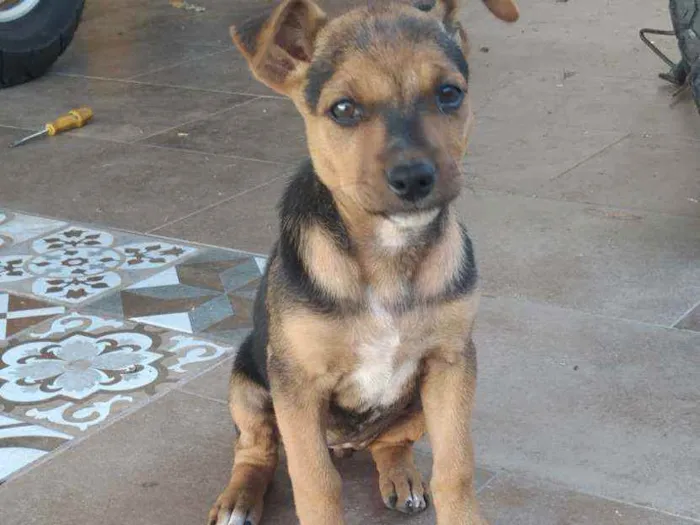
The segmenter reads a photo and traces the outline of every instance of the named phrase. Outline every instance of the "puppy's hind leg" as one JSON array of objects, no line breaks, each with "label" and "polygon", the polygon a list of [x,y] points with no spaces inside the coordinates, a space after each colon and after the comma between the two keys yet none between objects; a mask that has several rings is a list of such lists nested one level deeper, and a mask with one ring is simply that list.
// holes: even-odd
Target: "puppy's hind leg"
[{"label": "puppy's hind leg", "polygon": [[279,458],[279,436],[269,393],[242,375],[234,372],[231,378],[229,407],[234,421],[239,431],[235,446],[234,460],[231,478],[228,485],[217,499],[209,514],[208,525],[258,525],[261,519],[265,494],[274,474]]}]

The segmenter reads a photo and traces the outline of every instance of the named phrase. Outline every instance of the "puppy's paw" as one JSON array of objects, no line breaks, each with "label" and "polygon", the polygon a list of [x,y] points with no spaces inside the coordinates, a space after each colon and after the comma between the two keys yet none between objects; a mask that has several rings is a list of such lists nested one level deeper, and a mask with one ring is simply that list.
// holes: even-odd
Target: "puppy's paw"
[{"label": "puppy's paw", "polygon": [[261,482],[261,480],[249,479],[247,484],[230,484],[218,498],[209,513],[207,525],[259,525],[262,514],[264,498],[268,483]]},{"label": "puppy's paw", "polygon": [[388,508],[409,514],[420,512],[426,509],[429,502],[428,491],[425,485],[422,481],[421,475],[413,465],[406,465],[405,467],[393,469],[389,472],[381,473],[379,481],[382,498],[385,504]]}]

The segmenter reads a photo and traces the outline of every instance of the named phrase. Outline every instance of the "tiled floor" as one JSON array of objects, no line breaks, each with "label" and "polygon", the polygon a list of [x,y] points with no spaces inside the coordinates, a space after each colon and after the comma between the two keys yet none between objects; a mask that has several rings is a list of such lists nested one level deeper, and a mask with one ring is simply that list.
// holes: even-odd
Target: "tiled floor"
[{"label": "tiled floor", "polygon": [[[187,525],[200,522],[229,475],[233,430],[226,404],[226,385],[233,352],[250,325],[252,300],[265,260],[251,253],[266,253],[276,234],[276,204],[286,180],[305,151],[302,125],[291,104],[254,81],[228,39],[228,26],[256,11],[265,0],[199,0],[203,13],[176,10],[167,0],[90,0],[75,41],[47,77],[0,93],[0,521],[4,525],[99,523],[106,525]],[[655,77],[664,67],[637,39],[640,27],[669,27],[666,4],[644,0],[521,0],[522,20],[512,27],[499,23],[475,0],[465,5],[464,23],[472,40],[472,95],[478,121],[465,167],[471,178],[458,206],[474,238],[485,293],[476,334],[480,355],[480,378],[475,419],[479,497],[492,525],[689,525],[700,522],[700,162],[700,119],[689,100],[670,106],[672,89]],[[410,519],[383,510],[370,460],[363,454],[342,463],[348,524],[435,523],[432,511]],[[8,151],[5,146],[70,107],[86,103],[96,109],[94,123],[68,134]],[[264,523],[295,524],[287,473],[279,470]],[[419,469],[430,473],[430,447],[424,442],[417,444]],[[345,9],[349,1],[325,0],[329,11]]]}]

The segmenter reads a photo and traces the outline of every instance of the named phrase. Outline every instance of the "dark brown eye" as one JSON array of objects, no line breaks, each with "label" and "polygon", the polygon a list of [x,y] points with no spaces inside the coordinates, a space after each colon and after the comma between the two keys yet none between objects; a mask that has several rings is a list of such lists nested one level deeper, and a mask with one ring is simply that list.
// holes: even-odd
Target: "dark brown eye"
[{"label": "dark brown eye", "polygon": [[362,117],[362,113],[360,107],[353,101],[349,99],[344,99],[337,102],[330,108],[329,113],[332,119],[337,123],[342,126],[348,127],[356,125],[359,123]]},{"label": "dark brown eye", "polygon": [[464,92],[459,87],[448,84],[443,84],[438,89],[436,94],[437,104],[440,110],[444,113],[449,113],[455,111],[460,108],[464,99]]}]

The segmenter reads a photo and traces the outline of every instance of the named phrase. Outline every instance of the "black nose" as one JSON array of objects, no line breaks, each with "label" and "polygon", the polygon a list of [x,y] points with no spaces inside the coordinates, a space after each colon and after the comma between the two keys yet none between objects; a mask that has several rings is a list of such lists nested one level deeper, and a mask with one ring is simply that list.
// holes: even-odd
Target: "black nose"
[{"label": "black nose", "polygon": [[400,164],[390,169],[387,175],[389,186],[394,193],[404,200],[412,201],[416,201],[424,198],[430,194],[434,186],[436,179],[436,170],[435,166],[432,162],[425,160],[420,160],[408,163]]}]

